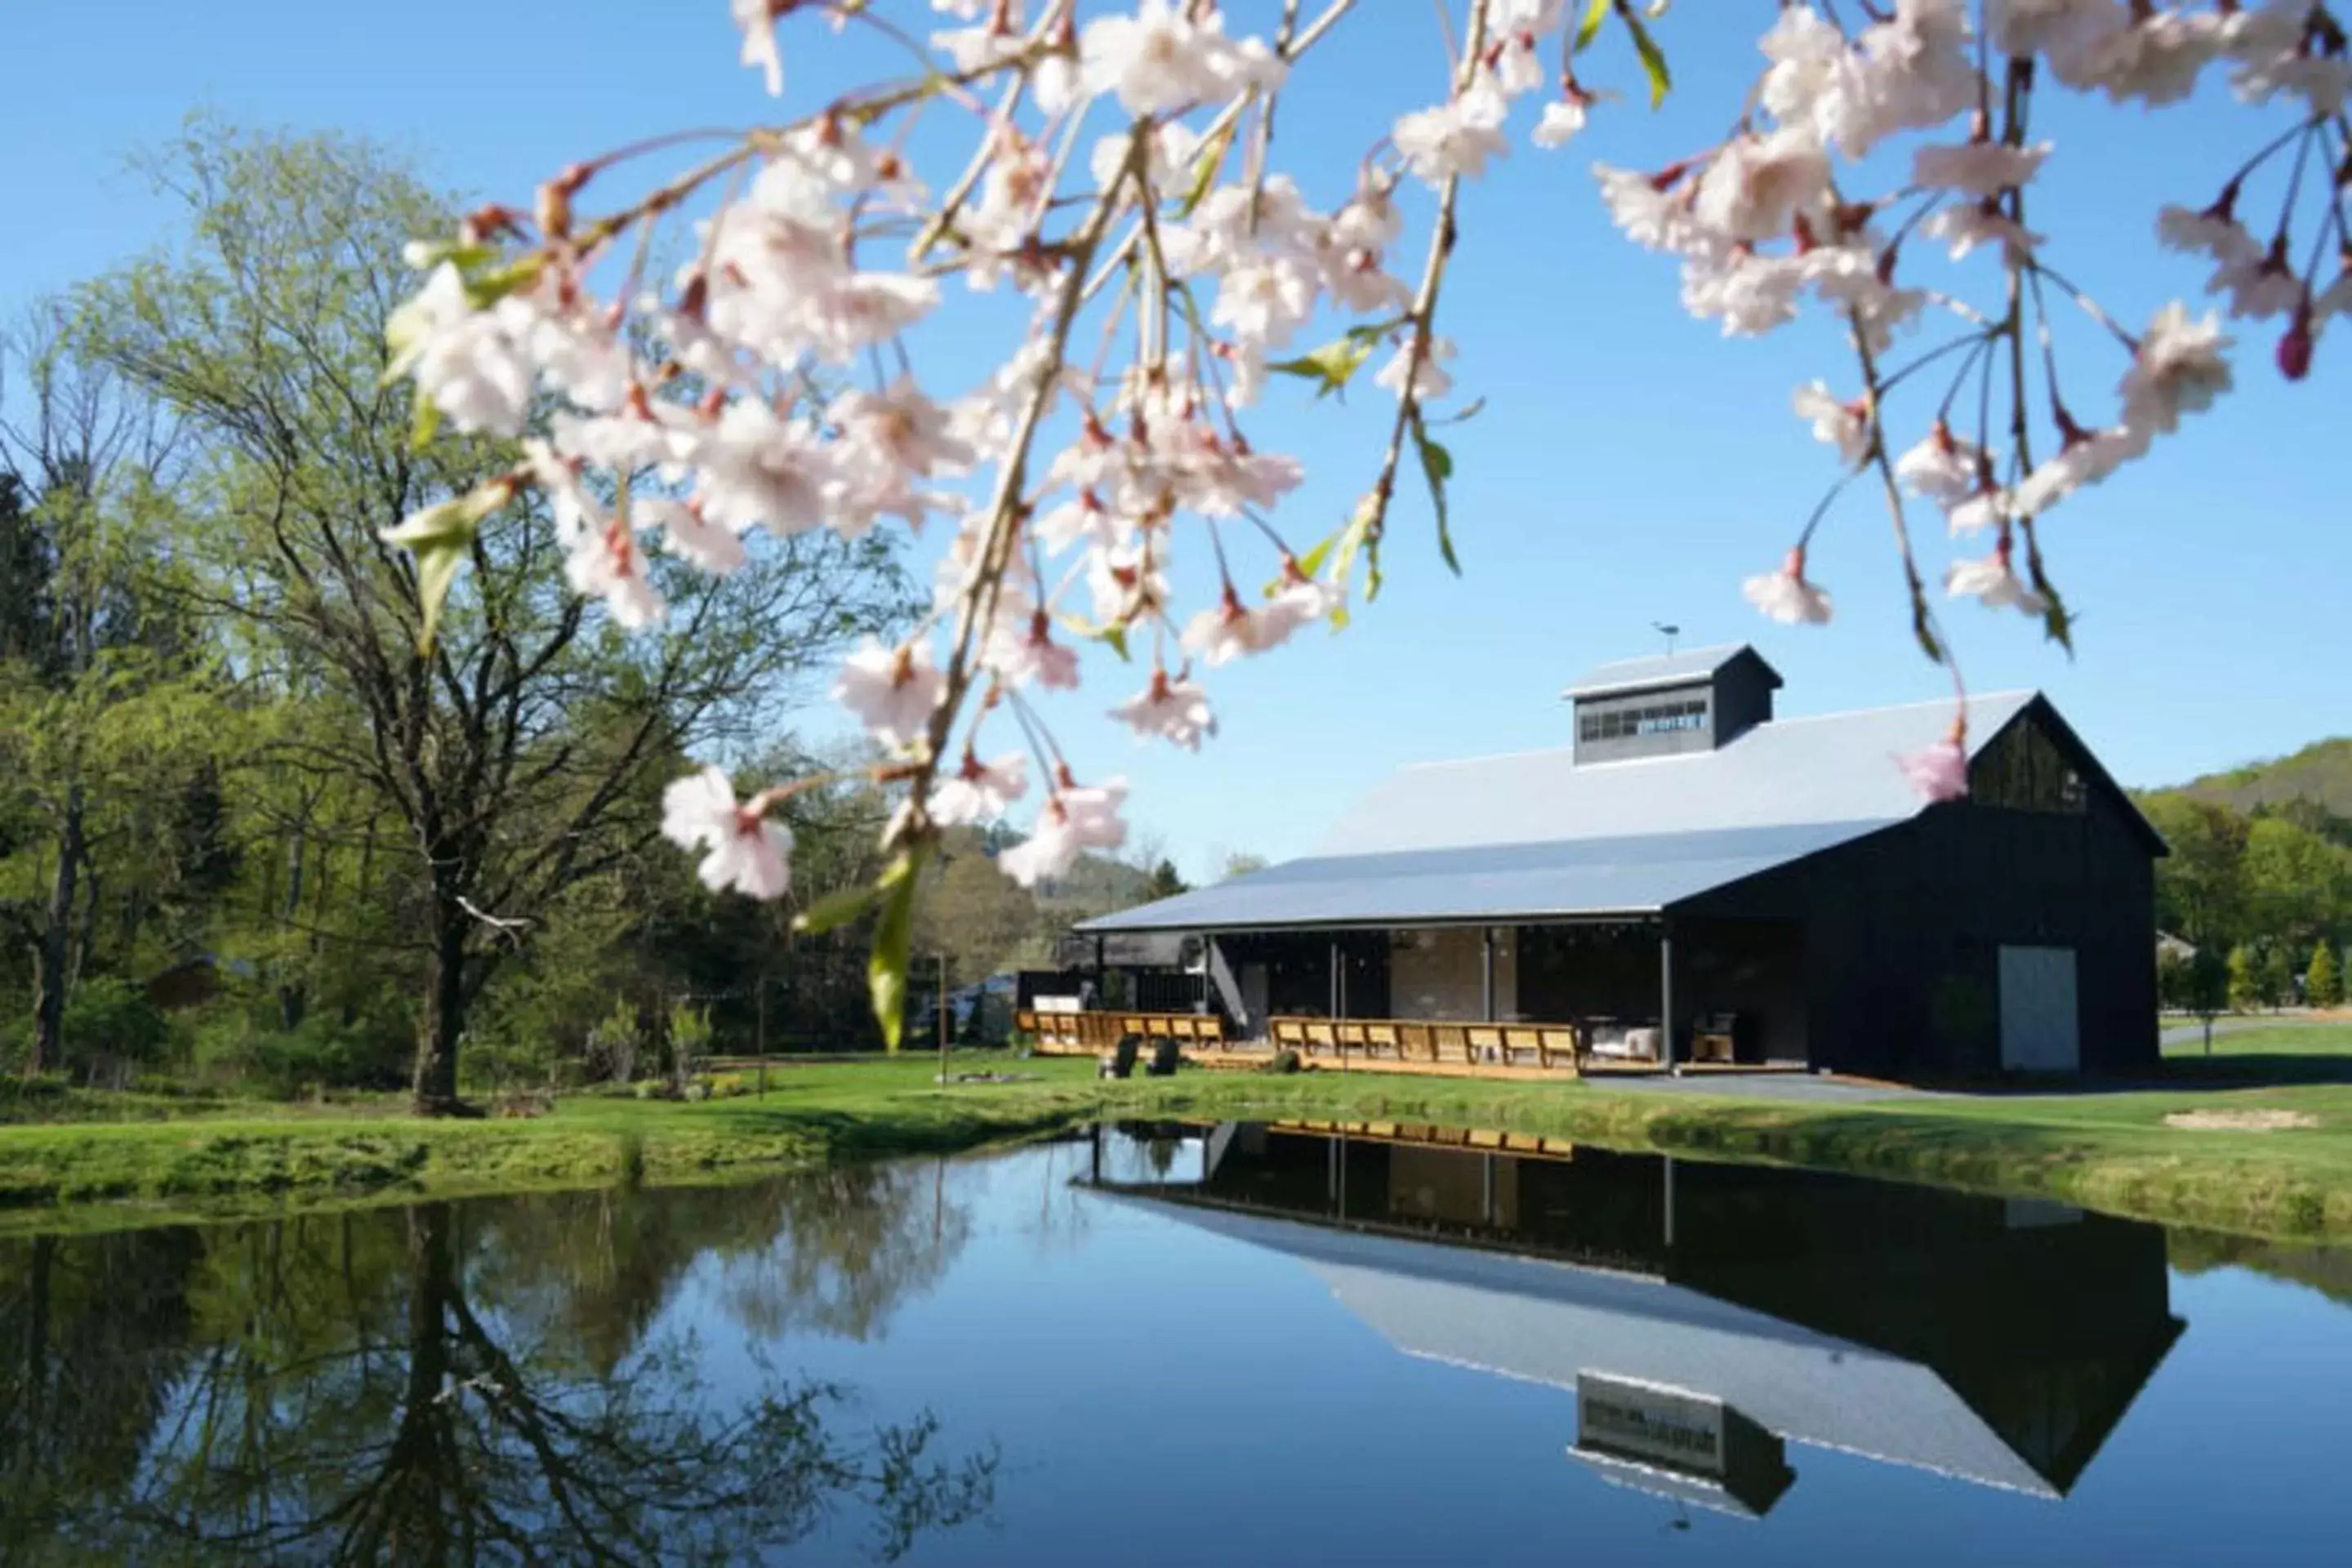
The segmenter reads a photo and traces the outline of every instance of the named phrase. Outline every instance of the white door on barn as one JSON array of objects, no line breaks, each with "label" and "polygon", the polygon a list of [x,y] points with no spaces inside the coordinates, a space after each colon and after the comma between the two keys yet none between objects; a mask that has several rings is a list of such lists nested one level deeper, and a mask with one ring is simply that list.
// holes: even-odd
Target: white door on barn
[{"label": "white door on barn", "polygon": [[1999,949],[1999,969],[2001,1063],[2004,1069],[2032,1071],[2076,1071],[2081,1067],[2075,952],[2071,947],[2003,946]]}]

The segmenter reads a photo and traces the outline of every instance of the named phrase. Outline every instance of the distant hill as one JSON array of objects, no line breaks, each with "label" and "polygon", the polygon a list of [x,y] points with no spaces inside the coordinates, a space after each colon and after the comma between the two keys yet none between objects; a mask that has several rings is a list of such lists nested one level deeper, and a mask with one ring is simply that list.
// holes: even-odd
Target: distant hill
[{"label": "distant hill", "polygon": [[2150,795],[2172,795],[2222,805],[2249,814],[2258,807],[2270,807],[2290,816],[2307,819],[2305,825],[2343,840],[2345,835],[2335,825],[2352,824],[2352,737],[2338,737],[2312,743],[2288,756],[2208,774],[2170,788],[2147,792]]}]

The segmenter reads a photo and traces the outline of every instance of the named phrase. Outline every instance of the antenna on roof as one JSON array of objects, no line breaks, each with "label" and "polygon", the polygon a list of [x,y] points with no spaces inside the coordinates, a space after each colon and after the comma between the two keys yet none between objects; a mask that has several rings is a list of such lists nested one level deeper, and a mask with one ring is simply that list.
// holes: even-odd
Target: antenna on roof
[{"label": "antenna on roof", "polygon": [[1678,625],[1658,622],[1653,622],[1653,628],[1664,636],[1666,641],[1666,653],[1669,657],[1674,653],[1675,638],[1679,636],[1681,629]]}]

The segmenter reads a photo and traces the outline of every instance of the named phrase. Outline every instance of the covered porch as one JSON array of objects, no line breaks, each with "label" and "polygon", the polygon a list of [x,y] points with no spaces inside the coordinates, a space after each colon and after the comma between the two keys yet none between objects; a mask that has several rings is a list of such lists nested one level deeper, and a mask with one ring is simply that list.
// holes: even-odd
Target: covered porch
[{"label": "covered porch", "polygon": [[1181,978],[1150,989],[1177,1006],[1024,1013],[1021,1022],[1045,1052],[1097,1053],[1127,1035],[1177,1041],[1188,1057],[1210,1065],[1261,1065],[1276,1052],[1294,1051],[1306,1064],[1357,1070],[1554,1078],[1612,1072],[1790,1071],[1809,1069],[1802,930],[1796,921],[1652,914],[1496,923],[1458,921],[1313,930],[1236,929],[1192,932]]}]

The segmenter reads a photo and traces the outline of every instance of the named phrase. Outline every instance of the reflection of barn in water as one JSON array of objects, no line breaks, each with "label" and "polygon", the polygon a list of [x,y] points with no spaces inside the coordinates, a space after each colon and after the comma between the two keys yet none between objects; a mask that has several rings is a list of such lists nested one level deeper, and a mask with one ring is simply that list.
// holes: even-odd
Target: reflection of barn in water
[{"label": "reflection of barn in water", "polygon": [[1465,1147],[1464,1134],[1393,1125],[1344,1128],[1227,1123],[1194,1139],[1164,1174],[1108,1147],[1101,1189],[1147,1197],[1203,1227],[1297,1257],[1328,1283],[1339,1301],[1406,1353],[1580,1391],[1577,1456],[1609,1478],[1732,1511],[1764,1512],[1790,1482],[1782,1441],[1824,1447],[2051,1498],[2069,1491],[2182,1329],[2169,1310],[2164,1240],[2158,1228],[2070,1210],[1796,1172],[1678,1163],[1517,1139]]}]

